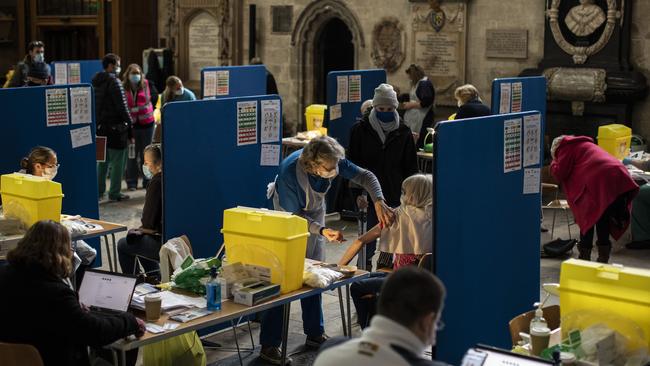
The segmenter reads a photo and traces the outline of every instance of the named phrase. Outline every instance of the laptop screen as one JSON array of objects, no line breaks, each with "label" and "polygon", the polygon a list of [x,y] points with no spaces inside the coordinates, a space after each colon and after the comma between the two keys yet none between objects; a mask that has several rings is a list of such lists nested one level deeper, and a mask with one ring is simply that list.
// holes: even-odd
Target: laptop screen
[{"label": "laptop screen", "polygon": [[548,361],[538,358],[517,354],[503,350],[487,346],[477,345],[477,346],[468,350],[463,359],[462,366],[532,366],[553,365],[552,361]]},{"label": "laptop screen", "polygon": [[87,270],[84,276],[78,292],[80,304],[81,303],[89,307],[94,307],[121,311],[125,311],[128,309],[136,283],[136,277],[115,273],[96,270]]}]

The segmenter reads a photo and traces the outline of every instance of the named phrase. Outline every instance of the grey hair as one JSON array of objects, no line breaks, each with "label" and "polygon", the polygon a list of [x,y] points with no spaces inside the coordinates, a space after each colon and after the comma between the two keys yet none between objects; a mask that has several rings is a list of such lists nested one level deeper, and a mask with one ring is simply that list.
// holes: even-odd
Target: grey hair
[{"label": "grey hair", "polygon": [[402,192],[403,204],[404,204],[420,208],[424,208],[433,204],[433,186],[432,175],[428,174],[415,174],[403,180],[402,187]]},{"label": "grey hair", "polygon": [[317,167],[325,161],[329,161],[338,162],[340,160],[345,158],[345,150],[336,140],[328,136],[321,136],[313,139],[304,147],[299,159],[299,163],[306,172],[314,172]]},{"label": "grey hair", "polygon": [[454,97],[463,104],[464,104],[471,100],[476,99],[480,100],[479,93],[477,89],[474,85],[470,84],[466,84],[456,88],[454,93]]},{"label": "grey hair", "polygon": [[556,155],[556,151],[562,141],[566,136],[567,135],[560,135],[554,139],[551,145],[550,151],[552,159],[555,159]]}]

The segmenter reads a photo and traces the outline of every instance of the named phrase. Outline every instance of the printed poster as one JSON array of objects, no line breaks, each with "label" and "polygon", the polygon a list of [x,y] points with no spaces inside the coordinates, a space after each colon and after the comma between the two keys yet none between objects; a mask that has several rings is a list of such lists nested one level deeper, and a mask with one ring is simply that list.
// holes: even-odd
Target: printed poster
[{"label": "printed poster", "polygon": [[54,64],[55,68],[55,78],[54,83],[57,85],[67,84],[68,81],[67,66],[65,63],[56,63]]},{"label": "printed poster", "polygon": [[68,112],[68,93],[66,88],[58,88],[54,89],[46,89],[46,119],[47,127],[65,125],[69,125]]},{"label": "printed poster", "polygon": [[342,115],[341,106],[340,104],[336,104],[329,107],[329,120],[335,120],[341,118]]},{"label": "printed poster", "polygon": [[280,100],[274,99],[276,100],[261,100],[261,143],[276,142],[280,140],[280,121],[281,117],[280,108]]},{"label": "printed poster", "polygon": [[279,166],[281,149],[281,145],[261,144],[261,155],[260,166]]},{"label": "printed poster", "polygon": [[361,102],[361,75],[351,75],[349,76],[349,80],[348,87],[349,85],[349,90],[348,94],[349,102]]},{"label": "printed poster", "polygon": [[499,114],[503,114],[510,113],[511,107],[510,102],[511,104],[511,83],[501,83],[500,88],[500,101]]},{"label": "printed poster", "polygon": [[504,173],[515,171],[521,169],[521,118],[506,120],[504,122]]},{"label": "printed poster", "polygon": [[536,194],[540,192],[541,181],[540,180],[540,168],[525,168],[524,171],[523,190],[523,194]]},{"label": "printed poster", "polygon": [[71,63],[67,65],[68,67],[68,84],[77,84],[81,82],[80,68],[80,64],[78,63]]},{"label": "printed poster", "polygon": [[92,143],[92,134],[90,125],[88,126],[70,130],[72,149],[88,145]]},{"label": "printed poster", "polygon": [[237,102],[237,146],[253,144],[257,144],[257,101],[245,101],[241,102]]},{"label": "printed poster", "polygon": [[522,83],[520,82],[516,82],[512,84],[512,91],[511,89],[512,97],[511,106],[510,111],[513,113],[521,112],[522,110],[522,97],[523,99],[522,90]]},{"label": "printed poster", "polygon": [[204,86],[203,84],[204,97],[214,96],[216,95],[217,83],[217,78],[216,71],[208,71],[204,72]]},{"label": "printed poster", "polygon": [[78,87],[74,88],[70,88],[70,92],[71,124],[79,124],[92,123],[92,108],[91,91],[89,87]]},{"label": "printed poster", "polygon": [[340,104],[341,103],[347,103],[348,101],[348,76],[337,76],[337,95],[336,102]]},{"label": "printed poster", "polygon": [[221,71],[216,71],[216,95],[219,96],[225,96],[229,95],[229,71],[227,70],[219,70]]},{"label": "printed poster", "polygon": [[535,114],[533,115],[523,116],[524,130],[523,167],[535,165],[540,163],[541,139],[541,114]]}]

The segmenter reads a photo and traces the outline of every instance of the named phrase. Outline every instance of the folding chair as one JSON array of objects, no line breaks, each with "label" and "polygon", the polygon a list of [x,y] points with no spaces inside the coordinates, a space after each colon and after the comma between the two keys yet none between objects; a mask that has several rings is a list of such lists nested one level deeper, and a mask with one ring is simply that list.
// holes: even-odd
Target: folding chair
[{"label": "folding chair", "polygon": [[554,191],[554,199],[550,202],[545,205],[542,205],[542,209],[548,209],[553,210],[553,215],[551,231],[551,237],[554,237],[554,231],[556,219],[556,215],[558,211],[563,211],[566,219],[568,232],[569,234],[569,239],[572,239],[571,230],[571,225],[576,223],[571,221],[569,216],[570,208],[567,201],[562,199],[558,199],[559,191],[559,186],[555,184],[547,183],[542,183],[542,189],[549,189]]}]

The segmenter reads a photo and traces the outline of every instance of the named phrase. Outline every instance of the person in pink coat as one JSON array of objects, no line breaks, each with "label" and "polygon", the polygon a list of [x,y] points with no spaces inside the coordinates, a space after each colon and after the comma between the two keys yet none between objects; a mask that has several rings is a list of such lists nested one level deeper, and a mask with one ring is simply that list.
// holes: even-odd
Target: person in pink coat
[{"label": "person in pink coat", "polygon": [[620,161],[595,144],[591,138],[584,136],[560,136],[554,140],[551,149],[551,155],[553,159],[551,166],[551,173],[559,182],[565,193],[576,222],[580,228],[579,259],[590,260],[593,245],[594,227],[597,233],[598,262],[608,263],[611,250],[610,234],[615,240],[620,238],[629,225],[632,199],[637,195],[639,188],[630,176],[627,170]]}]

